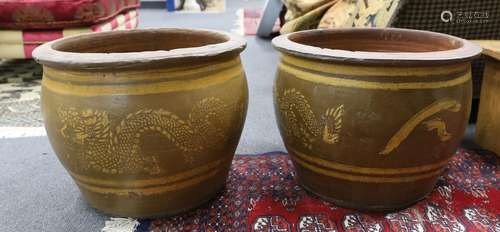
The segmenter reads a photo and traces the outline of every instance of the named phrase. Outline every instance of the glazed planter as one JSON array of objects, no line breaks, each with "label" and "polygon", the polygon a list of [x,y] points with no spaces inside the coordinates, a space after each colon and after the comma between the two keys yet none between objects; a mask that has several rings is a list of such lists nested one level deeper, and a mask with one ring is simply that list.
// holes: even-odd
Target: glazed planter
[{"label": "glazed planter", "polygon": [[481,95],[478,113],[478,117],[476,127],[475,142],[484,149],[494,152],[498,156],[500,156],[500,144],[499,140],[500,136],[500,121],[498,120],[500,116],[500,109],[497,104],[500,102],[500,40],[492,41],[485,40],[481,41],[474,41],[483,47],[483,54],[485,57],[485,63],[483,75],[483,80],[481,88]]},{"label": "glazed planter", "polygon": [[280,36],[273,40],[273,44],[281,53],[275,86],[275,107],[279,128],[286,147],[293,161],[300,184],[309,191],[341,206],[365,210],[387,211],[406,207],[422,198],[432,190],[438,177],[455,151],[464,134],[471,106],[471,83],[470,60],[481,52],[481,48],[462,39],[442,34],[422,31],[398,29],[334,29],[303,31]]},{"label": "glazed planter", "polygon": [[246,45],[242,39],[223,32],[185,29],[147,29],[99,33],[70,37],[45,44],[35,50],[34,57],[43,65],[42,98],[42,107],[44,122],[50,142],[60,161],[74,180],[89,203],[101,211],[114,215],[140,218],[174,214],[198,206],[213,197],[224,185],[243,126],[246,114],[248,93],[246,80],[240,61],[239,54]]}]

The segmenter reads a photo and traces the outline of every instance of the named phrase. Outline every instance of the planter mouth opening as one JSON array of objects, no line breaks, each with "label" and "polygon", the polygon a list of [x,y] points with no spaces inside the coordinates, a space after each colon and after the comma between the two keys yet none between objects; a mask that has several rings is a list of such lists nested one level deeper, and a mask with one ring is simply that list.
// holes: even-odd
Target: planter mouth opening
[{"label": "planter mouth opening", "polygon": [[243,38],[222,31],[195,29],[165,28],[137,29],[125,31],[115,31],[83,34],[62,38],[42,45],[34,50],[33,56],[40,64],[69,68],[90,69],[109,68],[132,67],[147,63],[170,62],[229,54],[238,54],[247,46]]},{"label": "planter mouth opening", "polygon": [[432,64],[453,63],[470,60],[480,55],[481,49],[478,45],[463,39],[449,35],[433,32],[407,29],[387,28],[348,28],[344,29],[329,29],[301,31],[279,36],[272,41],[274,47],[282,52],[302,57],[345,63],[362,64],[378,64],[387,65],[410,64],[414,65],[425,64]]}]

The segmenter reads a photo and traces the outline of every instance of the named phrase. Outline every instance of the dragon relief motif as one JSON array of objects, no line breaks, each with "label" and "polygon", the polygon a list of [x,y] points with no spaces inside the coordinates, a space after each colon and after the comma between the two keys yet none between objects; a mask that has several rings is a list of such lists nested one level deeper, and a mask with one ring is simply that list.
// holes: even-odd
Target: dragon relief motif
[{"label": "dragon relief motif", "polygon": [[444,98],[445,99],[440,99],[425,107],[418,112],[414,115],[404,124],[401,127],[390,139],[384,148],[379,154],[383,155],[387,155],[394,151],[400,144],[406,140],[409,135],[413,132],[418,125],[424,125],[428,131],[436,130],[436,133],[441,142],[449,141],[452,137],[452,133],[448,132],[446,126],[446,122],[442,118],[435,115],[440,113],[444,111],[457,112],[461,112],[462,105],[457,101],[452,99]]},{"label": "dragon relief motif", "polygon": [[[302,93],[292,88],[284,91],[282,95],[279,95],[277,101],[284,125],[284,129],[287,136],[301,141],[304,146],[310,149],[312,148],[312,144],[319,139],[328,144],[335,144],[339,141],[339,137],[342,127],[342,119],[344,112],[344,105],[342,104],[334,108],[328,108],[323,115],[319,118],[313,112],[309,103]],[[298,122],[302,119],[302,123]]]},{"label": "dragon relief motif", "polygon": [[78,146],[78,151],[82,153],[78,161],[79,166],[85,169],[92,169],[109,174],[136,173],[145,172],[151,174],[160,174],[161,170],[158,163],[157,156],[146,156],[141,153],[141,137],[146,133],[159,133],[176,146],[182,153],[186,162],[190,163],[194,161],[193,154],[207,148],[211,144],[227,140],[227,131],[230,126],[229,109],[223,101],[217,98],[211,97],[200,101],[193,106],[187,120],[183,120],[173,113],[163,109],[143,109],[129,114],[117,124],[110,121],[108,113],[104,111],[89,109],[80,110],[73,107],[60,107],[57,111],[63,126],[60,130],[62,136]]},{"label": "dragon relief motif", "polygon": [[439,138],[442,142],[450,140],[452,138],[452,134],[448,132],[446,127],[446,123],[442,118],[438,117],[422,122],[423,125],[425,125],[428,131],[431,131],[435,129],[437,134]]},{"label": "dragon relief motif", "polygon": [[[325,113],[318,119],[314,113],[308,101],[302,93],[293,88],[284,90],[280,96],[277,91],[277,101],[283,124],[283,128],[286,136],[292,139],[300,141],[307,148],[312,149],[312,145],[320,138],[324,142],[328,144],[335,144],[339,142],[339,138],[342,127],[342,118],[344,114],[344,105],[342,104],[336,107],[326,109]],[[414,131],[417,126],[422,125],[430,132],[435,131],[441,142],[449,141],[453,136],[447,129],[446,121],[436,115],[444,111],[455,112],[461,112],[462,106],[457,100],[445,98],[436,101],[422,109],[410,118],[389,140],[383,149],[377,154],[387,155],[394,151]]]}]

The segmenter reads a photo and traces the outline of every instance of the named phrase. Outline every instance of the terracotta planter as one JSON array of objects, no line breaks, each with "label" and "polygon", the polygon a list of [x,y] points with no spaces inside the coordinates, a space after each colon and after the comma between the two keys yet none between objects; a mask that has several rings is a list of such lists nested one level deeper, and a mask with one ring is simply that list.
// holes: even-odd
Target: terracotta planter
[{"label": "terracotta planter", "polygon": [[222,32],[184,29],[149,29],[89,34],[62,39],[44,45],[34,51],[34,56],[44,69],[44,76],[42,84],[42,110],[46,128],[51,144],[62,163],[92,206],[107,213],[120,216],[147,217],[175,213],[193,208],[210,199],[223,187],[244,123],[247,106],[247,85],[239,55],[246,45],[243,40]]},{"label": "terracotta planter", "polygon": [[279,128],[287,149],[293,160],[299,182],[308,190],[341,206],[367,210],[392,210],[405,207],[421,199],[432,190],[438,177],[462,139],[470,111],[471,99],[470,60],[481,52],[479,47],[465,40],[442,34],[421,31],[398,29],[339,29],[335,30],[316,30],[293,33],[275,38],[272,43],[282,54],[275,85],[275,106]]}]

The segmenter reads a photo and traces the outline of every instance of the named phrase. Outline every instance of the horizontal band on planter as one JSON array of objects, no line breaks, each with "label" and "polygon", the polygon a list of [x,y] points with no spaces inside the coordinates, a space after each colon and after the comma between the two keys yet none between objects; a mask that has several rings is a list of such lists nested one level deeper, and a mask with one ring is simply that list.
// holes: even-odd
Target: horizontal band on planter
[{"label": "horizontal band on planter", "polygon": [[416,75],[394,75],[394,72],[390,72],[391,75],[376,74],[356,75],[334,72],[328,72],[316,70],[311,69],[299,66],[293,63],[282,61],[282,64],[286,65],[298,70],[326,77],[335,78],[339,78],[349,80],[353,80],[373,82],[380,83],[396,83],[427,82],[447,81],[455,79],[464,75],[471,71],[470,67],[465,67],[445,73],[439,74],[432,73]]},{"label": "horizontal band on planter", "polygon": [[205,76],[199,79],[189,80],[189,85],[186,84],[186,80],[173,81],[169,80],[161,83],[139,84],[131,85],[103,86],[75,85],[60,82],[52,80],[50,77],[46,78],[42,81],[42,85],[49,90],[62,94],[82,96],[118,95],[117,94],[135,95],[150,94],[191,90],[204,88],[228,82],[244,75],[242,68],[238,66],[234,67],[224,71],[218,72],[212,75]]},{"label": "horizontal band on planter", "polygon": [[168,176],[153,179],[133,180],[129,180],[122,182],[92,178],[72,172],[69,173],[75,180],[77,184],[90,191],[100,193],[109,193],[121,195],[127,195],[131,193],[145,195],[159,194],[159,193],[182,189],[195,185],[221,172],[224,167],[220,167],[231,160],[226,159],[221,159],[205,165],[183,172]]},{"label": "horizontal band on planter", "polygon": [[200,166],[194,168],[183,172],[177,173],[173,175],[141,180],[140,179],[132,180],[128,180],[124,182],[120,182],[109,180],[92,178],[84,175],[78,174],[74,172],[70,172],[71,176],[80,182],[91,185],[103,187],[126,188],[138,188],[153,187],[173,183],[187,179],[199,175],[215,168],[219,166],[225,162],[231,162],[226,159],[220,159],[216,161]]},{"label": "horizontal band on planter", "polygon": [[296,77],[297,78],[302,79],[313,82],[329,85],[343,87],[366,89],[394,90],[411,89],[435,89],[451,87],[459,85],[464,83],[470,80],[471,76],[470,72],[467,73],[457,78],[451,80],[443,81],[415,82],[409,82],[397,83],[354,80],[333,77],[329,76],[325,76],[304,71],[283,63],[279,63],[279,69]]},{"label": "horizontal band on planter", "polygon": [[465,65],[461,64],[454,64],[431,67],[396,67],[364,66],[358,65],[356,66],[330,62],[326,63],[317,61],[313,61],[306,58],[298,58],[294,56],[286,54],[282,54],[282,61],[305,69],[328,73],[334,73],[340,75],[353,75],[365,77],[381,76],[385,77],[404,78],[414,76],[419,76],[426,79],[430,75],[443,75],[463,70]]},{"label": "horizontal band on planter", "polygon": [[77,180],[74,181],[81,187],[89,191],[104,194],[112,194],[125,196],[142,195],[152,195],[159,194],[167,192],[174,191],[190,187],[201,183],[204,181],[209,179],[214,176],[223,170],[216,169],[204,174],[197,177],[174,183],[156,187],[136,188],[130,189],[122,188],[102,187],[86,184]]},{"label": "horizontal band on planter", "polygon": [[302,160],[297,158],[297,157],[292,155],[292,160],[296,162],[301,166],[317,174],[319,174],[345,180],[359,182],[382,183],[395,183],[412,182],[433,177],[439,175],[442,171],[441,169],[428,173],[410,176],[394,177],[384,177],[362,176],[349,174],[332,170],[322,168],[313,165]]},{"label": "horizontal band on planter", "polygon": [[309,156],[295,149],[288,146],[288,148],[294,155],[303,160],[325,168],[339,170],[345,172],[349,172],[355,174],[385,175],[394,175],[422,173],[442,168],[448,163],[449,159],[446,159],[432,164],[419,166],[400,168],[372,168],[357,166],[334,162],[327,160]]},{"label": "horizontal band on planter", "polygon": [[[155,83],[165,81],[170,81],[178,79],[186,80],[199,78],[208,75],[214,74],[218,72],[238,67],[240,64],[240,59],[238,57],[222,63],[210,63],[202,65],[197,65],[185,67],[153,69],[142,72],[134,70],[120,72],[118,76],[116,72],[104,71],[75,71],[69,70],[62,72],[49,67],[44,68],[44,76],[56,81],[78,85],[107,85],[130,84]],[[94,75],[89,75],[90,72]]]}]

